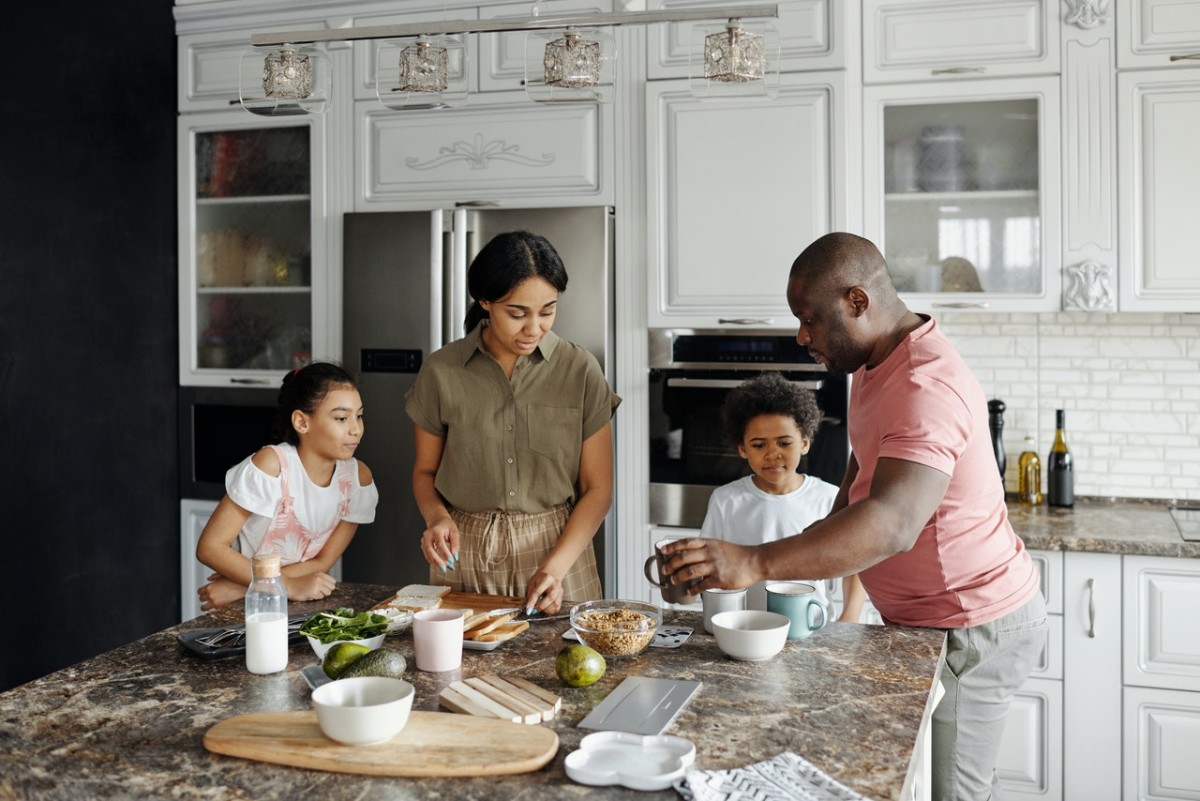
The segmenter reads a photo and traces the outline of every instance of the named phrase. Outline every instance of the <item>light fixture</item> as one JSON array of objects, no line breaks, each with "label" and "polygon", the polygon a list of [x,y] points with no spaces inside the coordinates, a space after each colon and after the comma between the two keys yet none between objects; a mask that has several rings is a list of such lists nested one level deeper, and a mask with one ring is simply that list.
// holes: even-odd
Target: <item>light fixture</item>
[{"label": "light fixture", "polygon": [[391,109],[445,108],[461,106],[465,103],[468,90],[465,46],[455,38],[421,35],[414,39],[384,40],[379,42],[376,53],[376,94],[382,104]]},{"label": "light fixture", "polygon": [[[773,97],[778,87],[778,38],[773,28],[743,21],[778,17],[778,6],[763,5],[555,15],[385,25],[252,34],[252,49],[244,56],[242,74],[241,104],[250,111],[262,114],[320,113],[329,105],[329,60],[315,44],[341,41],[382,40],[377,51],[377,97],[389,108],[444,108],[463,104],[467,94],[466,48],[458,37],[471,34],[526,32],[526,88],[529,98],[541,102],[606,102],[614,92],[616,51],[614,38],[599,29],[615,26],[726,20],[718,29],[695,27],[725,39],[713,39],[712,57],[701,55],[701,63],[713,65],[693,74],[693,92],[702,97],[717,96],[747,89]],[[306,76],[311,67],[311,90]],[[264,59],[264,48],[272,48]]]},{"label": "light fixture", "polygon": [[615,66],[617,55],[614,37],[595,28],[568,27],[564,29],[530,33],[526,38],[525,69],[525,85],[527,96],[537,102],[611,102],[615,87]]},{"label": "light fixture", "polygon": [[732,17],[720,26],[698,25],[693,28],[693,42],[690,52],[690,87],[695,96],[704,99],[731,96],[761,95],[773,98],[777,96],[779,84],[779,40],[775,25],[765,21],[746,23],[739,17]]},{"label": "light fixture", "polygon": [[328,55],[318,47],[283,43],[263,55],[261,49],[244,52],[240,62],[240,98],[242,106],[253,113],[270,116],[316,113],[323,113],[328,109],[330,76]]}]

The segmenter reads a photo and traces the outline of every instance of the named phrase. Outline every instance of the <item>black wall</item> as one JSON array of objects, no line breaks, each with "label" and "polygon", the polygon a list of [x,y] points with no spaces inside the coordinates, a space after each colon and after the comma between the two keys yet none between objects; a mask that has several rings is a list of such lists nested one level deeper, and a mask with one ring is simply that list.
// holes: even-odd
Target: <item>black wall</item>
[{"label": "black wall", "polygon": [[0,570],[0,692],[176,622],[179,602],[176,400],[177,371],[176,128],[175,38],[171,4],[165,0],[127,0],[117,5],[70,0],[42,11],[54,19],[48,36],[13,36],[6,43],[6,62],[12,70],[6,82],[0,156],[0,522],[3,560]]}]

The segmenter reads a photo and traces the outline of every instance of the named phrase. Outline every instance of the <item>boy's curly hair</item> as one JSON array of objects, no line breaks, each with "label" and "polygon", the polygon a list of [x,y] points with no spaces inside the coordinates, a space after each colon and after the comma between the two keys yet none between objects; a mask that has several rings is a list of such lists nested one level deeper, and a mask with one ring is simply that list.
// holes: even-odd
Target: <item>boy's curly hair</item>
[{"label": "boy's curly hair", "polygon": [[729,393],[721,411],[726,439],[735,446],[742,443],[746,427],[751,419],[760,415],[769,414],[791,416],[802,434],[810,439],[815,435],[822,417],[822,412],[817,403],[815,393],[810,390],[793,385],[776,372],[769,372],[745,381]]}]

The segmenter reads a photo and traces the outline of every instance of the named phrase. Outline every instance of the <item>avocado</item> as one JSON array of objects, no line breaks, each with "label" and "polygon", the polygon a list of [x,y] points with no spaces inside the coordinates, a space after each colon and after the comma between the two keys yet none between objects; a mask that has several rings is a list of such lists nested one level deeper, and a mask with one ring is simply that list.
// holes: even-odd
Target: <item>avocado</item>
[{"label": "avocado", "polygon": [[339,674],[338,679],[365,676],[372,676],[396,678],[402,678],[407,666],[405,658],[399,651],[380,648],[367,653],[356,659]]}]

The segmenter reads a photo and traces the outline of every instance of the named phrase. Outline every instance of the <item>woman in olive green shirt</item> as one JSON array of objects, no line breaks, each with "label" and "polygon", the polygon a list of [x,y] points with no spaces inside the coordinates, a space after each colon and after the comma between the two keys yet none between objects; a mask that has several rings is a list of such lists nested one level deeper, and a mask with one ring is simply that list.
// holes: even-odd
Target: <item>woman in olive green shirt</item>
[{"label": "woman in olive green shirt", "polygon": [[559,293],[567,287],[567,275],[557,252],[545,238],[521,231],[498,235],[481,250],[468,269],[468,289],[474,301],[466,316],[466,336],[441,348],[425,361],[406,399],[406,410],[413,422],[416,450],[413,477],[414,496],[427,526],[420,545],[430,567],[430,582],[469,592],[524,596],[526,607],[549,613],[558,610],[565,598],[573,603],[603,597],[591,541],[611,505],[613,467],[611,418],[621,399],[610,390],[595,358],[586,350],[558,337],[551,331]]}]

